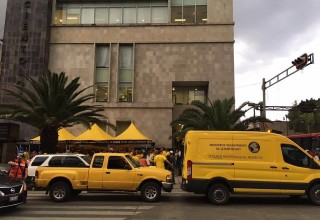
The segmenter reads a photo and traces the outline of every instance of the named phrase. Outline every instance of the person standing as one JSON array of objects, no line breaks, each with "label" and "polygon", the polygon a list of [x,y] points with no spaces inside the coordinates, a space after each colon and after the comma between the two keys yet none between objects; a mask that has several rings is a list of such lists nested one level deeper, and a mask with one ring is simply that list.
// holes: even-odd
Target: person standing
[{"label": "person standing", "polygon": [[156,167],[158,168],[165,169],[165,163],[169,164],[171,167],[172,165],[167,159],[164,155],[158,153],[160,152],[157,150],[155,152],[154,162]]},{"label": "person standing", "polygon": [[26,181],[26,179],[28,175],[28,164],[24,158],[23,155],[23,153],[18,153],[17,158],[13,161],[9,161],[8,164],[12,166],[11,167],[9,171],[9,177],[16,179],[17,179],[21,180]]},{"label": "person standing", "polygon": [[171,163],[171,167],[170,168],[172,169],[170,169],[172,173],[172,180],[174,185],[175,183],[175,162],[176,162],[174,153],[171,149],[170,154],[168,157],[169,157],[169,162]]}]

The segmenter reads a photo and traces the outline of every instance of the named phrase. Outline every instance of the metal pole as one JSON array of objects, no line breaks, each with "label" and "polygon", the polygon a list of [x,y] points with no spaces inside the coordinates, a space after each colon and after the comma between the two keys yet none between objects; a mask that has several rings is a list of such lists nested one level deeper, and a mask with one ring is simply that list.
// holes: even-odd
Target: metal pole
[{"label": "metal pole", "polygon": [[265,78],[263,78],[262,83],[263,100],[262,107],[262,116],[265,117],[266,117],[266,93],[265,95],[266,88],[265,83],[266,85]]}]

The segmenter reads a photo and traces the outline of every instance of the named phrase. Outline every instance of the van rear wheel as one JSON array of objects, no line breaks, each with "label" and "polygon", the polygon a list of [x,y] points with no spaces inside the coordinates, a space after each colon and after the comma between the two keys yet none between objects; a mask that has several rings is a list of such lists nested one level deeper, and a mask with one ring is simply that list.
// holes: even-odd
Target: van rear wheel
[{"label": "van rear wheel", "polygon": [[225,205],[229,200],[230,196],[230,192],[226,186],[222,184],[213,184],[209,189],[207,193],[207,196],[211,203],[215,204],[216,205]]},{"label": "van rear wheel", "polygon": [[309,191],[308,193],[308,197],[311,202],[316,205],[320,206],[320,184],[318,184],[313,186],[312,186]]}]

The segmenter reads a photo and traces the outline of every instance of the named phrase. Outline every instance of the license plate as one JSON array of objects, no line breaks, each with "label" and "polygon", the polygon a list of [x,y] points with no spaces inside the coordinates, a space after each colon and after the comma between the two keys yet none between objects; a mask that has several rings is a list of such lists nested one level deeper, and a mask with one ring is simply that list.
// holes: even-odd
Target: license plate
[{"label": "license plate", "polygon": [[9,197],[9,202],[13,202],[18,201],[18,196],[12,196],[14,197]]}]

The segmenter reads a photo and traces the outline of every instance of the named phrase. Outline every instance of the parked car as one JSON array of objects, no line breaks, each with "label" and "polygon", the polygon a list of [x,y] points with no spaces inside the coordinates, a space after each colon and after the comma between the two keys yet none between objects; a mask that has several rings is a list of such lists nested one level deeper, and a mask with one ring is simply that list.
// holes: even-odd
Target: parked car
[{"label": "parked car", "polygon": [[7,164],[0,164],[0,172],[1,170],[4,174],[8,174],[11,166]]},{"label": "parked car", "polygon": [[158,201],[161,195],[161,189],[170,193],[173,187],[172,178],[172,174],[170,171],[150,166],[151,167],[141,167],[139,163],[134,160],[129,154],[121,153],[97,153],[94,156],[90,167],[77,163],[68,164],[68,167],[55,166],[39,167],[37,168],[35,176],[36,176],[35,180],[37,187],[45,189],[47,194],[48,192],[52,200],[56,202],[63,202],[68,200],[72,196],[76,196],[84,190],[89,191],[103,190],[108,191],[115,191],[136,192],[140,191],[142,199],[147,202],[154,202]]},{"label": "parked car", "polygon": [[81,154],[63,153],[65,154],[43,154],[37,155],[31,159],[29,163],[28,170],[28,175],[27,182],[28,186],[33,187],[34,185],[34,180],[36,169],[40,166],[47,166],[64,167],[68,167],[71,165],[69,164],[82,163],[89,168],[91,160],[87,155]]},{"label": "parked car", "polygon": [[2,171],[0,171],[0,208],[15,207],[22,204],[26,203],[27,194],[27,190],[26,183],[20,180],[16,180],[11,178]]}]

